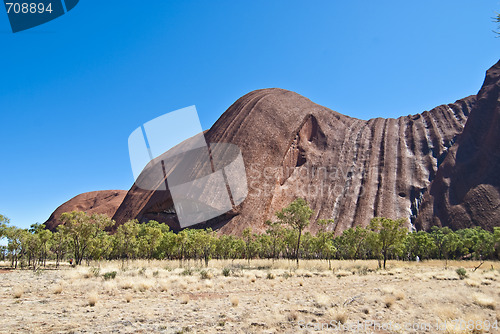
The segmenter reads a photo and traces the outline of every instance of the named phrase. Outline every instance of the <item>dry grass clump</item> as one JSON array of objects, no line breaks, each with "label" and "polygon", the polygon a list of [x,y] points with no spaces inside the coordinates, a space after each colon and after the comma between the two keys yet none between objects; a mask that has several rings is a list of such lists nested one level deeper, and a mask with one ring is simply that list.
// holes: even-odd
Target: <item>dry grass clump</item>
[{"label": "dry grass clump", "polygon": [[168,290],[171,286],[169,282],[165,280],[162,280],[158,281],[158,289],[160,292],[164,292],[168,291]]},{"label": "dry grass clump", "polygon": [[346,309],[344,308],[337,308],[330,310],[330,312],[332,319],[336,322],[341,324],[345,324],[347,322],[348,318],[348,313]]},{"label": "dry grass clump", "polygon": [[130,303],[133,298],[133,295],[131,293],[127,293],[125,296],[125,299],[127,303]]},{"label": "dry grass clump", "polygon": [[181,304],[186,304],[188,303],[190,299],[189,295],[185,294],[181,296],[180,301]]},{"label": "dry grass clump", "polygon": [[287,317],[287,320],[291,322],[292,321],[297,321],[299,317],[299,313],[295,310],[294,310],[290,311],[290,312]]},{"label": "dry grass clump", "polygon": [[467,286],[474,287],[479,287],[480,285],[480,283],[473,279],[465,279],[464,282]]},{"label": "dry grass clump", "polygon": [[353,275],[352,274],[352,272],[344,270],[339,270],[335,272],[335,275],[339,278],[349,276]]},{"label": "dry grass clump", "polygon": [[474,297],[473,295],[474,303],[484,308],[488,308],[489,309],[494,310],[496,306],[496,303],[494,299],[488,296],[481,294],[475,294]]},{"label": "dry grass clump", "polygon": [[329,297],[326,295],[322,294],[318,294],[314,296],[314,305],[318,308],[325,308],[329,306],[330,302]]},{"label": "dry grass clump", "polygon": [[94,307],[96,304],[98,300],[98,296],[96,292],[91,292],[88,296],[87,301],[89,306]]},{"label": "dry grass clump", "polygon": [[62,284],[57,285],[55,288],[54,286],[53,293],[56,294],[61,294],[63,292],[64,288]]},{"label": "dry grass clump", "polygon": [[460,314],[459,310],[455,307],[450,305],[437,305],[434,309],[434,313],[443,321],[445,321],[457,319],[458,315],[460,315]]},{"label": "dry grass clump", "polygon": [[21,286],[17,286],[13,288],[13,294],[14,298],[18,299],[22,297],[24,293],[24,288]]},{"label": "dry grass clump", "polygon": [[396,299],[396,300],[400,301],[398,300],[403,300],[405,297],[405,293],[403,291],[399,290],[398,290],[393,293],[393,294]]},{"label": "dry grass clump", "polygon": [[237,307],[239,304],[239,300],[237,296],[232,296],[230,299],[231,304],[233,307]]},{"label": "dry grass clump", "polygon": [[122,280],[118,283],[118,287],[121,289],[127,290],[128,289],[132,289],[134,285],[132,280],[128,279],[124,279],[126,280]]},{"label": "dry grass clump", "polygon": [[383,302],[384,306],[387,308],[391,308],[394,304],[396,302],[396,298],[392,295],[388,295],[384,297]]},{"label": "dry grass clump", "polygon": [[146,279],[141,279],[143,280],[138,280],[134,285],[134,291],[145,292],[150,289],[151,289],[152,285],[152,282]]}]

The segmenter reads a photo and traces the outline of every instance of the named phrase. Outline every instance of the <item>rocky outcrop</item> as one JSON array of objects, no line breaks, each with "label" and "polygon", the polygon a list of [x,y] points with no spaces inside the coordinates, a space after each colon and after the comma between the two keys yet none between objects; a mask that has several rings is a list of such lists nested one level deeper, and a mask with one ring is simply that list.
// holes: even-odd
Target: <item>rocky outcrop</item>
[{"label": "rocky outcrop", "polygon": [[484,84],[477,96],[477,101],[471,111],[469,119],[464,130],[439,167],[435,178],[424,196],[417,221],[417,228],[428,229],[431,225],[448,226],[455,229],[477,226],[492,230],[494,226],[500,226],[500,78],[500,61],[495,66],[488,70]]},{"label": "rocky outcrop", "polygon": [[63,204],[56,209],[45,223],[47,229],[54,231],[57,226],[61,224],[60,217],[62,213],[74,211],[83,211],[92,214],[105,214],[111,217],[115,214],[116,210],[122,202],[127,194],[127,191],[121,190],[109,190],[105,191],[97,191],[85,193],[76,196]]},{"label": "rocky outcrop", "polygon": [[[478,96],[472,96],[417,114],[398,118],[362,120],[349,117],[316,104],[304,97],[292,92],[280,89],[265,89],[252,92],[237,100],[204,135],[207,143],[232,143],[241,149],[247,175],[248,195],[244,201],[225,214],[195,227],[215,227],[222,233],[239,233],[247,227],[262,231],[266,219],[273,219],[276,211],[286,206],[297,197],[304,197],[314,210],[310,231],[315,232],[317,219],[335,219],[335,225],[330,227],[338,233],[352,226],[366,226],[372,217],[409,218],[410,224],[419,229],[427,229],[434,225],[446,225],[456,229],[476,225],[488,228],[499,225],[500,211],[499,169],[500,165],[500,134],[499,87],[500,65],[496,64],[488,73],[485,83]],[[172,169],[193,177],[199,176],[194,164],[183,165],[181,161],[168,160],[169,169],[160,163],[167,153],[150,163],[139,177],[140,181],[150,185],[149,190],[140,189],[135,183],[120,203],[118,198],[112,203],[118,207],[113,217],[119,224],[131,219],[142,221],[155,220],[169,224],[176,231],[179,227],[172,199],[165,181]],[[159,180],[152,178],[157,170],[163,170],[163,177]]]},{"label": "rocky outcrop", "polygon": [[[423,194],[433,179],[440,163],[464,126],[468,115],[475,102],[475,97],[471,96],[452,104],[440,106],[424,113],[392,119],[374,119],[367,121],[348,117],[314,103],[308,99],[295,93],[280,89],[265,89],[252,92],[239,99],[230,107],[205,135],[208,142],[221,142],[235,144],[241,149],[246,167],[249,192],[245,201],[228,214],[208,222],[204,226],[220,228],[222,233],[238,233],[248,226],[258,229],[263,228],[264,220],[273,218],[276,211],[287,205],[296,197],[304,197],[314,210],[313,221],[322,218],[333,218],[337,224],[333,227],[338,232],[355,225],[367,225],[373,216],[383,216],[395,218],[415,216]],[[168,190],[143,190],[134,185],[113,218],[120,223],[133,218],[144,220],[154,219],[176,227],[175,216]],[[311,231],[317,229],[313,222]]]}]

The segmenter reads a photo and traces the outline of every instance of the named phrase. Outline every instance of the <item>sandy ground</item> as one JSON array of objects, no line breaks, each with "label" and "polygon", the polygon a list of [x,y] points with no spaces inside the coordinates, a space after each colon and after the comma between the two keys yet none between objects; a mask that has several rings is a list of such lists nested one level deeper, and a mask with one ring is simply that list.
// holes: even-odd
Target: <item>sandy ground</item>
[{"label": "sandy ground", "polygon": [[[29,270],[5,270],[7,263],[0,263],[0,311],[0,333],[278,333],[500,333],[496,328],[484,329],[500,322],[500,263],[486,263],[476,271],[471,270],[478,262],[450,262],[447,269],[443,261],[435,261],[415,263],[401,262],[389,262],[387,270],[376,270],[376,261],[335,261],[331,271],[325,261],[302,261],[300,269],[295,269],[293,263],[286,261],[275,262],[259,260],[248,265],[245,261],[211,261],[206,276],[202,278],[203,265],[192,262],[179,269],[179,262],[159,261],[132,261],[123,266],[121,262],[107,262],[96,265],[35,271]],[[454,270],[459,267],[466,267],[468,278],[461,280]],[[116,270],[116,278],[105,280],[103,274]],[[222,268],[231,267],[230,276],[223,276]]]}]

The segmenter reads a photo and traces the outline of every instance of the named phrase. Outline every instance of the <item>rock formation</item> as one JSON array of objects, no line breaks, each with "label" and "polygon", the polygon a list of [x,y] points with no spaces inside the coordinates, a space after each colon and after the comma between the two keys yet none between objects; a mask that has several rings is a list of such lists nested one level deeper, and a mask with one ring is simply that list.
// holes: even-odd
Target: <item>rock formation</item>
[{"label": "rock formation", "polygon": [[[416,115],[392,119],[374,119],[366,121],[348,117],[316,104],[298,94],[280,89],[265,89],[249,93],[234,103],[206,134],[207,142],[225,142],[235,144],[241,149],[247,170],[249,192],[246,200],[232,211],[216,220],[207,222],[207,226],[220,227],[223,233],[238,233],[248,226],[260,229],[266,219],[273,219],[276,211],[287,205],[296,197],[304,197],[314,210],[313,222],[320,218],[332,218],[336,221],[335,230],[340,231],[355,225],[366,225],[373,216],[383,216],[395,218],[415,216],[422,195],[436,174],[437,166],[462,130],[476,98],[471,97]],[[120,223],[133,218],[141,220],[151,219],[168,223],[175,228],[175,217],[168,191],[145,191],[134,185],[113,218]]]},{"label": "rock formation", "polygon": [[477,100],[471,113],[463,132],[453,146],[440,166],[434,179],[424,197],[416,224],[419,229],[428,229],[431,225],[446,226],[456,229],[480,226],[486,229],[492,230],[494,226],[500,226],[500,61],[488,71],[484,84],[477,96]]},{"label": "rock formation", "polygon": [[54,231],[59,224],[61,224],[60,217],[62,213],[74,211],[83,211],[91,214],[95,213],[100,214],[105,214],[111,217],[115,214],[116,210],[122,202],[128,191],[120,190],[108,190],[106,191],[97,191],[85,193],[76,196],[63,204],[56,209],[45,223],[46,227],[51,230]]},{"label": "rock formation", "polygon": [[[392,218],[407,217],[414,227],[427,229],[432,225],[448,225],[454,228],[477,225],[488,228],[499,223],[500,211],[500,198],[498,170],[500,155],[498,143],[500,135],[498,94],[500,69],[498,63],[488,73],[485,83],[478,96],[472,96],[417,114],[398,118],[362,120],[348,117],[314,103],[301,95],[281,89],[265,89],[252,92],[237,100],[205,134],[207,143],[232,143],[241,149],[247,173],[248,195],[244,202],[234,207],[232,211],[198,226],[218,228],[223,233],[239,233],[247,227],[262,231],[266,219],[273,219],[276,211],[286,206],[297,197],[304,197],[314,210],[310,231],[315,232],[317,219],[335,219],[333,228],[338,233],[352,226],[366,226],[372,217],[381,216]],[[134,184],[122,201],[113,217],[119,224],[133,218],[143,222],[152,219],[169,224],[174,230],[179,228],[169,191],[159,189],[164,180],[159,180],[157,187],[145,190]],[[158,167],[161,156],[147,166],[139,178],[147,180],[153,169]],[[185,173],[193,173],[188,167]]]}]

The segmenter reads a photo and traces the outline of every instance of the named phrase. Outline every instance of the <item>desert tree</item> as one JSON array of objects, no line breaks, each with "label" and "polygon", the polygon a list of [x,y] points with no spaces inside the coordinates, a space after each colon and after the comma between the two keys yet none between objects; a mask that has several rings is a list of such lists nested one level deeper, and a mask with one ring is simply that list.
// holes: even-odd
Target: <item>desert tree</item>
[{"label": "desert tree", "polygon": [[114,241],[113,239],[114,247],[114,251],[117,256],[122,259],[122,266],[124,266],[125,260],[129,261],[128,260],[134,257],[137,252],[137,237],[139,230],[138,221],[134,219],[135,220],[130,220],[118,226],[114,235]]},{"label": "desert tree", "polygon": [[248,262],[250,265],[250,261],[255,255],[259,250],[257,239],[257,235],[253,233],[252,232],[251,228],[247,228],[243,230],[242,235],[242,239],[245,245],[245,251],[244,249],[245,256]]},{"label": "desert tree", "polygon": [[163,230],[163,236],[160,242],[160,243],[158,250],[159,254],[160,252],[160,257],[163,258],[172,259],[174,256],[176,248],[176,234],[172,231],[170,229],[168,225],[162,224],[164,225]]},{"label": "desert tree", "polygon": [[10,220],[6,217],[0,214],[0,239],[1,239],[6,236],[6,234],[7,228],[10,222]]},{"label": "desert tree", "polygon": [[265,233],[270,237],[270,242],[272,261],[274,262],[278,257],[281,250],[281,245],[283,241],[284,234],[282,225],[278,222],[273,222],[268,220],[264,223],[267,227]]},{"label": "desert tree", "polygon": [[319,227],[316,237],[315,251],[323,258],[327,259],[329,266],[330,271],[331,269],[331,259],[335,253],[336,249],[334,245],[334,234],[332,231],[328,231],[328,227],[334,224],[334,219],[318,219],[317,223]]},{"label": "desert tree", "polygon": [[4,232],[8,242],[7,248],[11,256],[11,266],[17,269],[18,262],[22,257],[25,253],[27,248],[27,240],[30,234],[27,230],[18,228],[14,226],[8,226]]},{"label": "desert tree", "polygon": [[163,233],[162,229],[160,225],[157,221],[151,220],[144,224],[140,224],[139,228],[138,239],[138,246],[141,256],[149,260],[152,259],[161,243],[163,237]]},{"label": "desert tree", "polygon": [[445,266],[447,266],[448,260],[458,249],[463,249],[466,253],[472,246],[467,244],[467,238],[461,238],[460,235],[455,232],[448,227],[441,227],[433,226],[431,229],[431,236],[434,240],[435,245],[438,253],[439,259],[445,258]]},{"label": "desert tree", "polygon": [[[45,268],[46,264],[46,261],[48,254],[52,237],[52,232],[46,229],[46,225],[37,223],[31,225],[29,231],[32,235],[31,241],[34,247],[34,245],[38,244],[38,252],[35,253],[34,256],[38,256],[39,263],[42,263]],[[34,270],[35,268],[36,262],[33,262]]]},{"label": "desert tree", "polygon": [[365,247],[368,235],[368,230],[359,226],[354,227],[356,228],[350,228],[343,231],[340,237],[342,241],[344,256],[350,259],[357,259],[361,258],[361,254]]},{"label": "desert tree", "polygon": [[197,230],[193,237],[194,237],[193,244],[197,249],[200,259],[203,259],[206,267],[208,267],[209,261],[212,257],[212,256],[216,249],[216,233],[210,228],[207,229]]},{"label": "desert tree", "polygon": [[52,253],[56,255],[56,267],[59,267],[59,263],[64,257],[68,250],[69,242],[68,237],[62,232],[60,232],[60,228],[58,227],[56,232],[52,234],[52,240],[50,244],[50,250]]},{"label": "desert tree", "polygon": [[302,198],[299,198],[294,201],[287,207],[276,213],[276,216],[279,222],[284,225],[287,225],[297,232],[297,243],[295,249],[295,257],[298,268],[299,265],[299,253],[302,231],[309,225],[310,221],[309,221],[313,213],[312,209],[308,205],[306,201]]},{"label": "desert tree", "polygon": [[107,228],[113,226],[113,221],[108,216],[104,215],[94,214],[90,216],[84,212],[78,211],[74,211],[61,214],[61,220],[63,224],[61,231],[66,234],[70,241],[70,248],[74,255],[76,265],[80,265],[83,259],[88,256],[93,243],[97,242],[98,235]]},{"label": "desert tree", "polygon": [[389,256],[397,250],[408,231],[408,229],[404,226],[407,220],[403,219],[394,220],[381,217],[376,217],[370,220],[369,229],[374,233],[370,234],[371,244],[374,248],[383,258],[383,268],[386,269],[386,262]]},{"label": "desert tree", "polygon": [[436,247],[433,238],[427,232],[423,231],[408,233],[404,239],[403,244],[404,252],[409,260],[413,260],[417,258],[424,259],[429,259],[436,250]]},{"label": "desert tree", "polygon": [[494,227],[493,230],[493,234],[494,246],[495,254],[497,259],[500,259],[500,227]]}]

